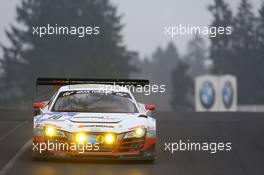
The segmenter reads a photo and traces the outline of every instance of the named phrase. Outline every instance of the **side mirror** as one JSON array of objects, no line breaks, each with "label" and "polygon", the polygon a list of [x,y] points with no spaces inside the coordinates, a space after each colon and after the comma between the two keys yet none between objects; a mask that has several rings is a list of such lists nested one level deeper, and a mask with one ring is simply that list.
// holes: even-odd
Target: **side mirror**
[{"label": "side mirror", "polygon": [[151,104],[147,104],[146,106],[145,104],[145,108],[146,110],[150,110],[151,111],[156,109],[155,105]]},{"label": "side mirror", "polygon": [[33,107],[37,109],[43,108],[48,104],[44,103],[33,103]]}]

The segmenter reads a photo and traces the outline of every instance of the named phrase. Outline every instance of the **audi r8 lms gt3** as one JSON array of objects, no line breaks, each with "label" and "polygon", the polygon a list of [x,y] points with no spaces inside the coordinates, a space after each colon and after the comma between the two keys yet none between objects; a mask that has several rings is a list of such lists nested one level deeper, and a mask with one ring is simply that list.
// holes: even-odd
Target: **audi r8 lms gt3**
[{"label": "audi r8 lms gt3", "polygon": [[[62,85],[49,101],[32,104],[38,112],[34,118],[33,133],[33,157],[38,158],[62,157],[108,159],[131,159],[153,161],[155,157],[156,131],[156,123],[155,119],[151,117],[151,110],[155,109],[155,105],[146,105],[138,103],[129,89],[120,85],[131,84],[132,81],[111,80],[99,80],[95,81],[79,80],[59,80],[38,78],[37,83],[44,85],[51,85],[58,84]],[[143,81],[139,80],[135,83]]]}]

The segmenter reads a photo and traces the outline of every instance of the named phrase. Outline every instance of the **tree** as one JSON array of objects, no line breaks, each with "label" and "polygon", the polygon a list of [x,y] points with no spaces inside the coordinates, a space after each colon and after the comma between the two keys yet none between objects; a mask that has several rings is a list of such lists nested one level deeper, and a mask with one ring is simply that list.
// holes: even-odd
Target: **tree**
[{"label": "tree", "polygon": [[225,26],[228,24],[232,25],[233,31],[231,36],[222,36],[219,38],[211,38],[210,56],[214,63],[213,73],[224,74],[232,74],[236,76],[238,81],[238,104],[256,104],[264,102],[264,83],[263,76],[264,72],[263,70],[264,62],[263,58],[264,52],[264,36],[263,28],[264,26],[264,6],[260,11],[260,20],[256,17],[252,11],[252,4],[247,0],[241,0],[238,10],[238,13],[233,17],[231,12],[223,0],[216,0],[214,5],[209,8],[213,15],[214,21],[212,25]]},{"label": "tree", "polygon": [[150,82],[153,86],[153,84],[158,85],[165,85],[165,89],[166,89],[164,93],[153,93],[145,99],[142,98],[142,96],[139,96],[139,99],[146,103],[153,103],[157,105],[159,110],[162,110],[167,111],[171,110],[170,106],[169,101],[172,95],[171,73],[175,68],[180,60],[180,56],[178,52],[177,47],[171,42],[169,42],[165,48],[159,47],[155,50],[152,56],[152,59],[144,58],[146,59],[139,60],[136,64],[140,71],[132,75],[132,77],[139,78],[145,78],[150,79]]},{"label": "tree", "polygon": [[188,73],[189,65],[182,61],[178,63],[177,67],[173,70],[171,78],[172,85],[173,89],[171,95],[170,103],[174,111],[189,111],[193,109],[192,99],[193,95],[193,90],[194,88],[192,79]]},{"label": "tree", "polygon": [[208,60],[207,51],[203,38],[198,35],[195,35],[193,39],[188,43],[187,49],[187,53],[184,57],[183,60],[189,64],[190,68],[189,67],[191,76],[193,77],[198,76],[204,74],[208,72],[208,68],[205,65],[206,61]]},{"label": "tree", "polygon": [[164,50],[160,47],[157,48],[152,57],[153,59],[153,65],[154,70],[152,74],[152,80],[157,82],[160,83],[168,83],[170,79],[171,71],[174,69],[178,62],[180,58],[178,51],[174,44],[171,42],[170,41]]},{"label": "tree", "polygon": [[[257,19],[252,11],[252,7],[251,3],[247,0],[241,0],[237,13],[234,19],[234,24],[232,38],[232,51],[231,56],[233,61],[232,68],[232,74],[236,75],[238,82],[238,100],[240,104],[249,104],[261,102],[262,101],[256,100],[261,93],[262,89],[259,89],[259,85],[262,83],[259,80],[263,79],[263,74],[261,74],[257,71],[264,69],[260,65],[258,59],[257,52],[258,54],[257,43]],[[248,96],[248,92],[252,93],[250,97]],[[254,67],[254,70],[251,69]]]},{"label": "tree", "polygon": [[154,101],[158,102],[158,106],[164,110],[171,110],[170,106],[169,101],[173,92],[172,88],[171,79],[171,74],[174,69],[177,65],[180,59],[180,56],[176,47],[172,42],[169,42],[166,47],[167,48],[163,49],[159,47],[157,49],[154,53],[152,59],[153,57],[153,68],[151,77],[151,81],[156,84],[165,85],[166,85],[166,89],[165,93],[153,94],[151,98],[153,102]]},{"label": "tree", "polygon": [[[231,38],[230,35],[223,35],[219,36],[219,35],[215,37],[210,37],[211,44],[210,49],[210,57],[212,60],[214,64],[214,66],[212,70],[213,73],[217,74],[230,73],[231,70],[232,72],[232,68],[230,65],[232,64],[232,60],[230,57]],[[229,7],[224,1],[225,0],[214,0],[214,3],[209,6],[208,8],[211,13],[212,13],[213,19],[211,26],[216,27],[222,27],[227,28],[225,27],[233,26],[233,17],[232,12]]]},{"label": "tree", "polygon": [[[16,96],[21,98],[30,97],[32,93],[34,84],[35,76],[69,77],[92,78],[124,78],[128,77],[129,73],[135,69],[129,64],[131,56],[122,43],[122,37],[120,33],[122,26],[120,22],[121,16],[117,16],[117,9],[107,0],[83,0],[75,1],[63,0],[59,1],[45,0],[22,0],[22,3],[17,8],[17,22],[24,27],[11,26],[10,30],[6,31],[7,36],[11,42],[12,46],[2,46],[4,53],[2,64],[4,71],[4,76],[2,80],[5,82],[5,89],[8,89],[12,92],[9,94],[15,94],[14,89],[20,89]],[[81,37],[70,35],[50,35],[39,37],[33,34],[32,28],[39,26],[47,26],[48,24],[53,27],[58,26],[76,27],[83,26],[99,27],[101,32],[97,35],[92,35]]]},{"label": "tree", "polygon": [[257,83],[258,81],[257,87],[258,89],[256,97],[256,102],[254,103],[263,104],[264,102],[264,78],[263,80],[264,71],[263,66],[264,68],[264,58],[263,60],[264,52],[264,2],[263,2],[260,10],[259,11],[259,16],[260,14],[259,20],[255,20],[255,24],[257,33],[256,39],[257,37],[257,50],[255,54],[257,58],[256,60],[256,64],[258,67],[258,68],[253,70],[257,73],[257,77],[255,77],[256,81]]}]

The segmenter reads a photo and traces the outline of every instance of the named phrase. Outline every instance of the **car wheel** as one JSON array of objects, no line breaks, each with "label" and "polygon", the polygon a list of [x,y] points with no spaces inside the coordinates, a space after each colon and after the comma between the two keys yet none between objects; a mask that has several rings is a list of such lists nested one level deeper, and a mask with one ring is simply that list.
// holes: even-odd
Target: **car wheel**
[{"label": "car wheel", "polygon": [[33,150],[32,156],[33,160],[47,160],[49,157],[50,156],[46,153],[41,153],[34,151]]}]

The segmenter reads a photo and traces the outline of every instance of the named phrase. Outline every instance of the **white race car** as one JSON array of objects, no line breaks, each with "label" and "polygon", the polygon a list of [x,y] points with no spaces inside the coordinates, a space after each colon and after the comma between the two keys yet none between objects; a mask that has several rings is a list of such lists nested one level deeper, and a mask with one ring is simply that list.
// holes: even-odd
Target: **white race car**
[{"label": "white race car", "polygon": [[56,84],[62,85],[49,101],[33,104],[36,114],[34,118],[33,131],[33,157],[38,158],[47,158],[55,156],[95,159],[123,159],[144,160],[151,161],[155,160],[156,128],[156,120],[150,116],[152,110],[156,109],[154,105],[145,105],[136,101],[133,95],[125,85],[147,84],[148,80],[114,80],[60,79],[38,78],[36,82],[40,85],[52,85]]}]

